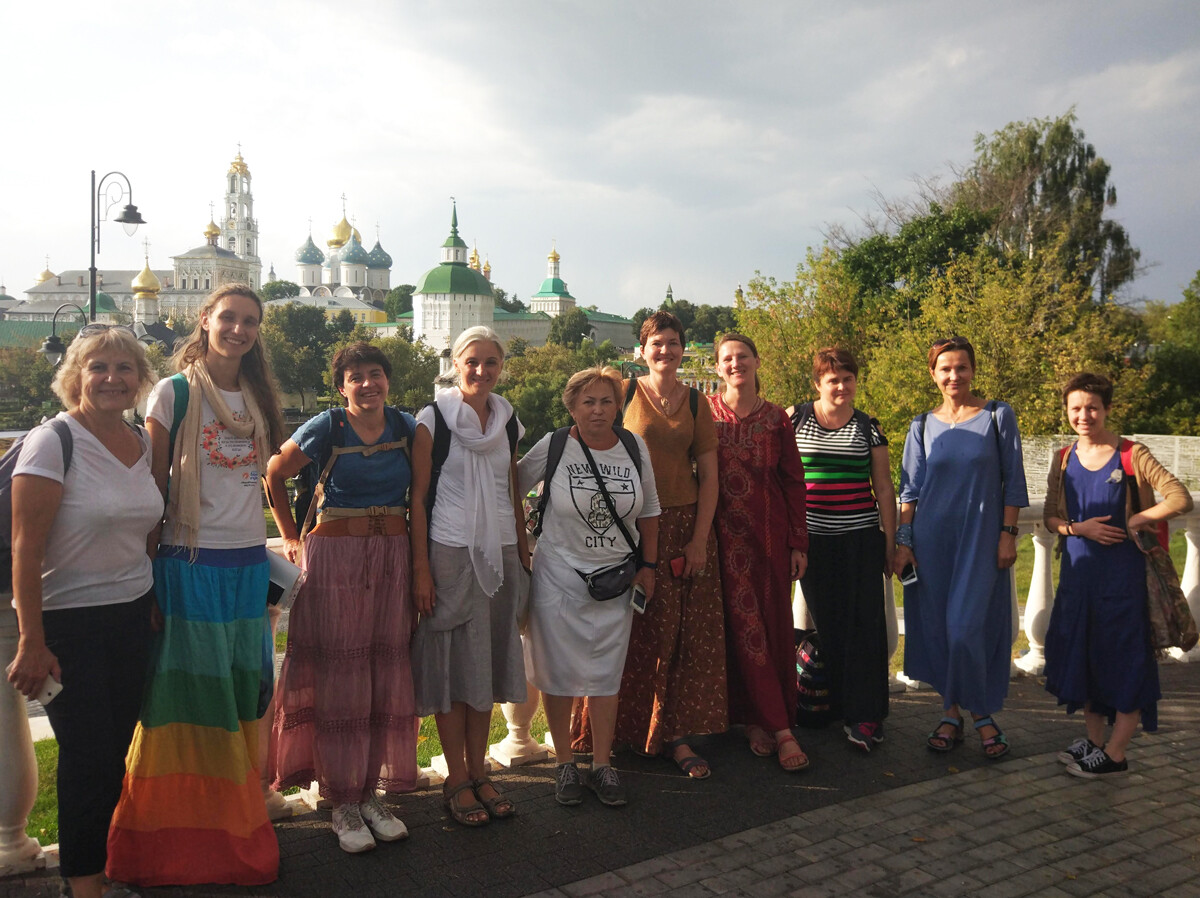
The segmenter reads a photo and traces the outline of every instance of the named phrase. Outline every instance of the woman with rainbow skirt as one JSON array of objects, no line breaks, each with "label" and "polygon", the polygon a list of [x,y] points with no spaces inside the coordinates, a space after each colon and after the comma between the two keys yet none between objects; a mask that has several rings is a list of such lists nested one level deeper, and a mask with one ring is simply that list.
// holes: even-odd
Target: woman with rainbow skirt
[{"label": "woman with rainbow skirt", "polygon": [[267,813],[258,774],[258,721],[270,700],[273,684],[273,648],[265,605],[269,579],[260,483],[268,461],[287,435],[258,334],[263,304],[249,286],[229,284],[211,293],[201,310],[198,328],[173,358],[181,373],[159,382],[149,400],[147,423],[153,447],[153,472],[168,501],[165,522],[154,563],[155,588],[162,619],[139,721],[129,753],[123,789],[108,837],[108,875],[115,880],[143,886],[225,883],[260,886],[278,878],[279,846]]}]

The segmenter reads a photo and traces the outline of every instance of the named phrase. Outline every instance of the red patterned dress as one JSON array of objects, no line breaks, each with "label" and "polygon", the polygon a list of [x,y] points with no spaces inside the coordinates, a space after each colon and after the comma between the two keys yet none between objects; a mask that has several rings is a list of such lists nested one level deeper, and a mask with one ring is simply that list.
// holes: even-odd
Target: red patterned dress
[{"label": "red patterned dress", "polygon": [[804,471],[790,420],[781,408],[766,401],[744,418],[739,418],[719,396],[710,397],[718,435],[719,501],[714,523],[718,539],[726,622],[730,722],[758,726],[773,733],[795,725],[797,690],[792,614],[791,550],[808,551]]}]

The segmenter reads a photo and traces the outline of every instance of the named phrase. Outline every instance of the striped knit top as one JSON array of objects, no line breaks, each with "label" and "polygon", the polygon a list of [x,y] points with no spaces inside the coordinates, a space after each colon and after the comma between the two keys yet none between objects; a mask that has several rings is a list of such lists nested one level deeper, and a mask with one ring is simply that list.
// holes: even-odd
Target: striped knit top
[{"label": "striped knit top", "polygon": [[878,508],[871,484],[871,453],[874,448],[888,445],[877,421],[857,409],[846,424],[834,431],[819,425],[810,402],[794,407],[791,417],[805,472],[808,529],[810,533],[830,535],[879,526]]}]

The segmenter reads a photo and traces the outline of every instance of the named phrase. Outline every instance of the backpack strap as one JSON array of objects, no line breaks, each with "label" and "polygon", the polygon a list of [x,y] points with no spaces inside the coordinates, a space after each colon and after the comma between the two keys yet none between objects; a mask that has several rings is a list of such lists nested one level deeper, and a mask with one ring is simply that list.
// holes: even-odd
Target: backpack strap
[{"label": "backpack strap", "polygon": [[540,536],[543,526],[545,511],[550,499],[550,485],[554,474],[560,462],[571,428],[571,424],[555,430],[551,436],[543,477],[542,490],[536,509],[537,521],[533,532],[533,536]]},{"label": "backpack strap", "polygon": [[73,436],[67,421],[54,417],[45,422],[48,426],[58,434],[62,449],[64,478],[70,467],[73,455]]},{"label": "backpack strap", "polygon": [[694,387],[689,387],[689,406],[691,414],[694,420],[697,418],[698,412],[700,395],[699,390]]},{"label": "backpack strap", "polygon": [[640,451],[633,433],[618,425],[614,425],[614,431],[623,446],[633,462],[637,472],[640,478],[642,471],[642,460]]},{"label": "backpack strap", "polygon": [[426,495],[426,510],[430,512],[436,499],[437,488],[441,470],[448,456],[451,438],[451,434],[447,423],[436,401],[429,404],[432,408],[434,417],[432,460],[429,484]]},{"label": "backpack strap", "polygon": [[798,432],[814,414],[814,403],[810,401],[801,404],[797,404],[792,407],[792,411],[789,417],[792,423],[794,430]]},{"label": "backpack strap", "polygon": [[174,448],[177,432],[186,414],[190,395],[190,388],[186,375],[181,372],[174,375],[170,378],[172,383],[174,399],[171,425],[169,431],[169,451],[168,466],[174,460]]},{"label": "backpack strap", "polygon": [[506,430],[510,447],[510,456],[516,454],[518,439],[518,421],[515,410],[509,417],[506,423]]}]

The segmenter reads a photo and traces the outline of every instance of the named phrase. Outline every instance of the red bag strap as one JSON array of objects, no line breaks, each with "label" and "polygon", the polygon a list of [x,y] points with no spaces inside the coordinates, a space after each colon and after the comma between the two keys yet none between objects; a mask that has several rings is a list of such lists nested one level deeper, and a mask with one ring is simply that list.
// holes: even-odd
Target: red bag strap
[{"label": "red bag strap", "polygon": [[[1135,444],[1132,440],[1122,439],[1119,444],[1119,449],[1122,469],[1126,476],[1133,479],[1131,487],[1133,491],[1133,504],[1136,510],[1141,510],[1137,492],[1137,482],[1132,463],[1132,450]],[[1157,541],[1164,550],[1169,552],[1169,529],[1166,521],[1160,521],[1156,526]]]}]

